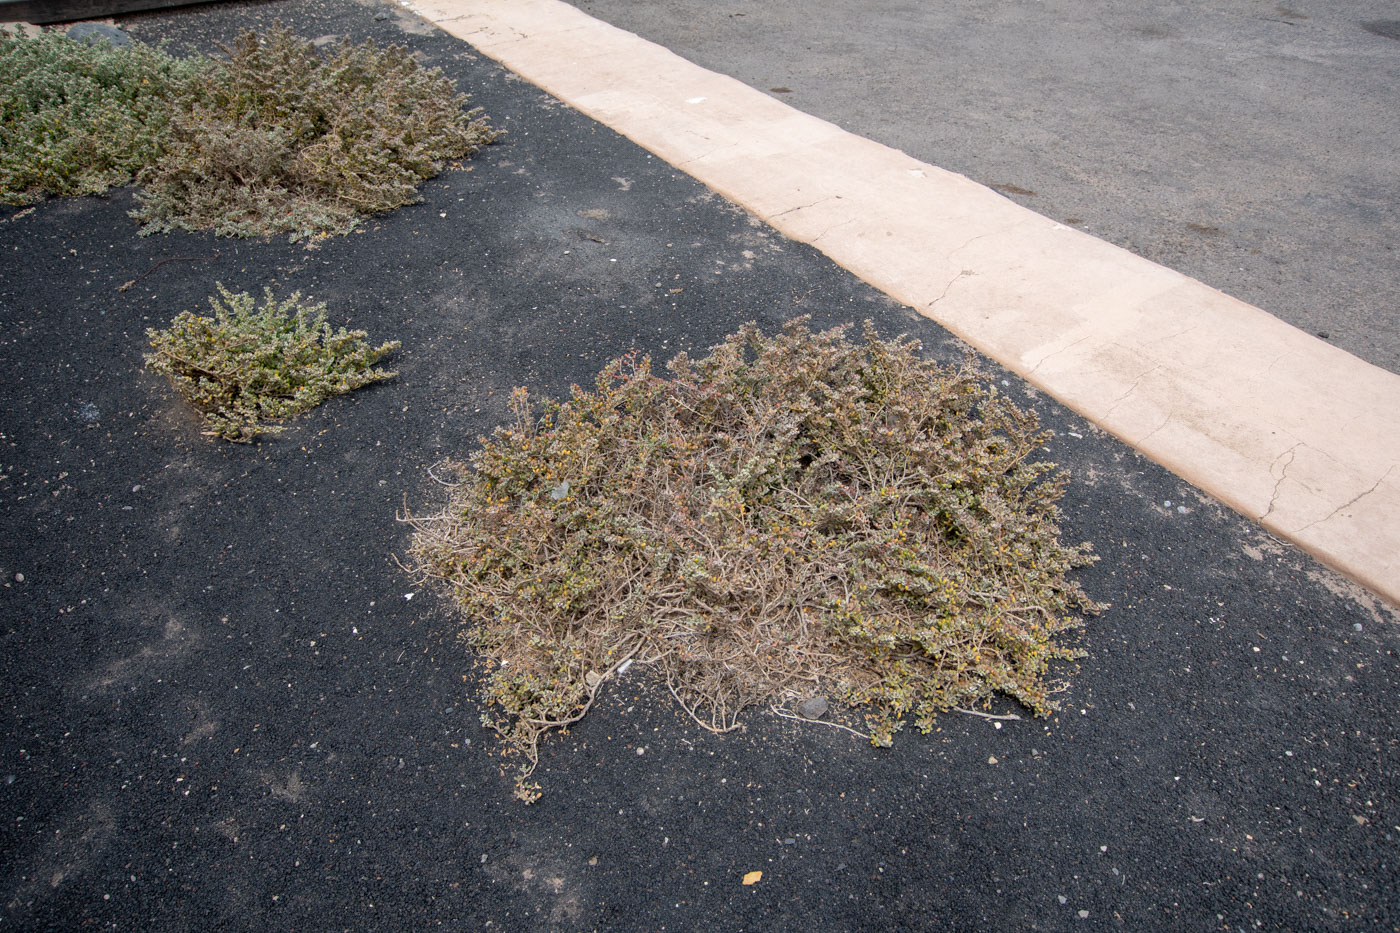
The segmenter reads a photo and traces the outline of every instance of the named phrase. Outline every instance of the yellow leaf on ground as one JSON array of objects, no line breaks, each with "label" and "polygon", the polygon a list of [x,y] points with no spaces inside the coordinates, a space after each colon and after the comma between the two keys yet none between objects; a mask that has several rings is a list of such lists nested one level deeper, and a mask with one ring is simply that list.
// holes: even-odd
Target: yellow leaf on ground
[{"label": "yellow leaf on ground", "polygon": [[752,871],[747,873],[743,876],[742,883],[744,885],[752,885],[761,880],[763,872],[761,871]]}]

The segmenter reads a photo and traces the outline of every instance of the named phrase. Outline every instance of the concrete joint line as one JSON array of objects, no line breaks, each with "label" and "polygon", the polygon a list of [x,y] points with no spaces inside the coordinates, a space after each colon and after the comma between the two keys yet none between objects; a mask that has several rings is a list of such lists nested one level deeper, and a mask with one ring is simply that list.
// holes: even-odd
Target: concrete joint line
[{"label": "concrete joint line", "polygon": [[1400,377],[1359,360],[1218,291],[1016,205],[990,189],[838,128],[555,0],[419,0],[416,11],[544,90],[617,131],[794,239],[815,245],[831,259],[890,296],[932,317],[956,335],[1203,490],[1400,606]]}]

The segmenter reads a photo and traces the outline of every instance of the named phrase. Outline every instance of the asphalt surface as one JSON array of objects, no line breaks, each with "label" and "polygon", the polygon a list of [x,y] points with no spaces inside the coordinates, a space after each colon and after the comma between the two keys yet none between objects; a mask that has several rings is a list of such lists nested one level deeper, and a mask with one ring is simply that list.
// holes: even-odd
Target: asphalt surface
[{"label": "asphalt surface", "polygon": [[1400,8],[1391,0],[1226,3],[1200,0],[1150,4],[1048,0],[912,3],[907,0],[797,0],[785,3],[697,0],[570,0],[589,14],[665,46],[699,65],[738,79],[810,114],[997,189],[1012,200],[1218,288],[1392,372],[1400,371],[1400,109]]},{"label": "asphalt surface", "polygon": [[[1047,454],[1071,472],[1062,525],[1066,539],[1093,541],[1103,560],[1080,575],[1090,595],[1113,606],[1086,626],[1059,716],[999,723],[956,713],[882,751],[838,731],[754,713],[742,732],[718,738],[700,730],[637,670],[570,732],[542,746],[539,803],[519,805],[476,703],[474,666],[448,605],[397,567],[410,533],[397,514],[444,501],[427,469],[503,421],[512,386],[558,396],[624,350],[700,353],[749,319],[771,329],[800,313],[822,326],[872,319],[884,335],[913,334],[938,358],[960,358],[960,343],[799,244],[784,240],[682,174],[391,6],[335,1],[215,5],[124,20],[135,37],[206,49],[278,17],[304,36],[400,41],[456,79],[509,135],[465,166],[424,185],[425,200],[312,249],[282,241],[229,241],[198,234],[136,237],[132,192],[44,203],[0,221],[0,581],[0,930],[1083,930],[1400,929],[1395,856],[1400,829],[1400,732],[1393,715],[1400,674],[1395,618],[1355,588],[993,366],[992,377],[1057,433]],[[143,330],[203,304],[217,280],[234,289],[294,291],[328,302],[337,322],[402,342],[397,380],[327,404],[258,446],[214,444],[164,382],[142,370]]]}]

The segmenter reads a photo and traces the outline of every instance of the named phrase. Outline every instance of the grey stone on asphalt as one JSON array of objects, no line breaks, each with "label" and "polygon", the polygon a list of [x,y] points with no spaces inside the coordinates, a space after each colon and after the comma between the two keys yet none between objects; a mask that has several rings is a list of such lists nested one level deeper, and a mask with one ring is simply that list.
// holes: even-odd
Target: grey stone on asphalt
[{"label": "grey stone on asphalt", "polygon": [[807,699],[799,706],[799,711],[804,718],[811,720],[820,719],[827,711],[829,707],[828,701],[823,697],[818,696]]},{"label": "grey stone on asphalt", "polygon": [[132,45],[132,40],[123,30],[110,25],[98,23],[80,23],[71,27],[66,34],[68,38],[92,45],[104,41],[115,47],[128,47]]}]

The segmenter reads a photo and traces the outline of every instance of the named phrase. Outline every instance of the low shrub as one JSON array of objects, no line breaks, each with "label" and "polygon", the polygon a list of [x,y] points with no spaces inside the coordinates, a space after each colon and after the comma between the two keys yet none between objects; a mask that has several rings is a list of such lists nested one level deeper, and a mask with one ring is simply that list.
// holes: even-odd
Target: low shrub
[{"label": "low shrub", "polygon": [[404,48],[342,42],[327,58],[279,24],[264,36],[249,32],[225,50],[226,61],[199,57],[183,61],[141,44],[121,48],[73,41],[57,33],[0,36],[0,200],[19,205],[43,196],[96,194],[136,178],[143,187],[135,215],[145,234],[179,228],[236,236],[290,234],[293,239],[348,232],[363,216],[419,201],[418,186],[455,159],[466,158],[501,136],[440,71],[422,68]]},{"label": "low shrub", "polygon": [[921,359],[917,342],[880,340],[868,324],[863,342],[849,341],[841,329],[813,334],[800,319],[771,339],[748,325],[698,362],[682,353],[669,363],[670,379],[652,374],[647,360],[628,355],[605,366],[591,390],[575,387],[569,400],[536,408],[523,388],[513,396],[514,417],[456,469],[461,479],[441,514],[407,516],[415,530],[409,558],[416,573],[444,585],[468,621],[464,636],[487,660],[485,721],[522,760],[516,794],[529,801],[539,793],[530,779],[542,733],[580,720],[606,681],[631,661],[653,665],[685,712],[706,729],[728,731],[748,706],[789,710],[803,700],[827,695],[863,711],[870,739],[885,746],[907,716],[926,732],[938,713],[1005,693],[1042,716],[1055,709],[1049,664],[1080,654],[1056,638],[1081,624],[1077,612],[1099,610],[1067,572],[1094,559],[1088,546],[1059,543],[1056,504],[1068,479],[1032,457],[1046,438],[1033,414],[1017,409],[967,362],[956,368]]},{"label": "low shrub", "polygon": [[279,26],[262,37],[250,32],[225,51],[229,57],[192,77],[172,118],[169,141],[161,157],[141,172],[141,208],[134,213],[147,233],[174,228],[211,229],[222,235],[255,236],[289,233],[293,239],[352,230],[361,216],[419,201],[417,185],[441,171],[447,160],[468,157],[500,135],[477,110],[464,110],[465,98],[441,72],[422,68],[401,46],[379,50],[372,42],[356,46],[344,40],[327,60],[320,57],[313,45]]},{"label": "low shrub", "polygon": [[264,433],[280,431],[280,427],[266,423],[292,417],[330,398],[397,375],[373,366],[401,345],[393,341],[371,349],[364,331],[333,330],[325,320],[325,304],[303,305],[299,293],[279,303],[268,289],[260,309],[250,293],[233,294],[219,284],[219,295],[210,299],[213,317],[184,312],[176,317],[169,329],[146,331],[153,352],[145,357],[148,368],[163,375],[204,417],[208,435],[245,443]]},{"label": "low shrub", "polygon": [[96,194],[131,181],[136,172],[153,163],[164,149],[174,102],[191,76],[205,66],[201,61],[183,62],[148,46],[117,48],[105,43],[88,45],[52,31],[34,37],[0,32],[0,202],[25,205],[49,194],[70,196]]}]

